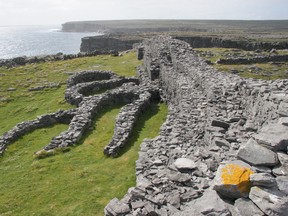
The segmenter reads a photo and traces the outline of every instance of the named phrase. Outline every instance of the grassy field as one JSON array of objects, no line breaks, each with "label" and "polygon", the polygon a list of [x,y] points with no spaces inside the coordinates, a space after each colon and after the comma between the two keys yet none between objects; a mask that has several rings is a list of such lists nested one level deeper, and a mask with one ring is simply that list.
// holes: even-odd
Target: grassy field
[{"label": "grassy field", "polygon": [[[69,126],[58,124],[53,127],[37,130],[25,136],[9,146],[3,157],[0,158],[0,215],[103,215],[103,209],[112,197],[121,198],[126,192],[128,188],[135,185],[135,161],[138,157],[138,150],[143,139],[157,136],[160,126],[165,120],[167,112],[167,106],[163,104],[152,104],[138,122],[128,145],[122,152],[120,157],[114,158],[109,158],[103,155],[103,147],[107,145],[113,134],[115,118],[121,107],[108,107],[93,120],[94,129],[88,132],[78,146],[70,147],[70,151],[40,160],[33,157],[33,153],[49,143],[51,138],[67,128]],[[0,74],[6,74],[0,77],[1,86],[0,125],[0,134],[8,130],[17,123],[26,120],[35,118],[36,116],[61,109],[67,109],[73,107],[63,101],[65,88],[64,83],[68,76],[65,72],[74,72],[86,69],[110,69],[121,75],[135,76],[135,69],[141,62],[137,61],[134,53],[129,53],[121,57],[101,56],[32,65],[11,69],[0,68]],[[54,82],[61,83],[61,87],[37,92],[28,92],[26,89],[47,82]],[[15,91],[7,91],[8,88],[15,88]],[[17,82],[14,80],[17,75]]]},{"label": "grassy field", "polygon": [[[271,63],[273,62],[265,62],[267,63],[251,64],[235,64],[227,65],[217,64],[213,64],[213,66],[220,71],[226,72],[228,73],[235,72],[239,75],[246,78],[252,78],[268,80],[283,79],[288,79],[288,72],[287,68],[288,64],[287,62]],[[237,57],[244,58],[251,58],[255,57],[259,55],[263,56],[267,56],[271,54],[267,51],[263,51],[260,53],[252,51],[246,51],[238,49],[224,48],[198,48],[194,50],[196,50],[201,57],[214,63],[221,58],[225,59],[226,58],[233,58]],[[278,55],[288,55],[288,50],[277,50]]]}]

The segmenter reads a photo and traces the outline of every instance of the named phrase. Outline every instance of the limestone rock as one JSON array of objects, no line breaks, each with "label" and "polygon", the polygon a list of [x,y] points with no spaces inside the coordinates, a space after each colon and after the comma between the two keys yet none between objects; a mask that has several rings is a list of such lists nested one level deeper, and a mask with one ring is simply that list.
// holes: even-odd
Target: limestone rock
[{"label": "limestone rock", "polygon": [[237,212],[242,216],[264,216],[264,213],[250,200],[246,198],[240,198],[236,200],[234,206],[235,207]]},{"label": "limestone rock", "polygon": [[257,205],[259,209],[265,213],[266,215],[273,216],[287,216],[288,208],[288,198],[285,194],[280,192],[276,189],[271,189],[256,187],[252,187],[250,192],[249,194],[249,198]]},{"label": "limestone rock", "polygon": [[254,136],[254,137],[257,141],[259,144],[263,145],[268,148],[275,151],[287,150],[288,142],[288,135],[287,130],[288,132],[288,127],[282,124],[268,124],[261,129],[259,133]]},{"label": "limestone rock", "polygon": [[186,158],[178,158],[174,163],[175,166],[178,170],[187,169],[191,170],[196,168],[196,164],[190,159]]},{"label": "limestone rock", "polygon": [[211,124],[211,126],[220,127],[226,129],[228,129],[230,126],[230,124],[223,121],[217,120],[213,120]]},{"label": "limestone rock", "polygon": [[230,148],[230,144],[227,140],[219,138],[215,138],[215,140],[214,141],[216,146],[221,147],[225,147]]},{"label": "limestone rock", "polygon": [[247,143],[242,146],[239,150],[237,157],[253,165],[259,166],[263,165],[264,166],[274,166],[278,164],[278,158],[276,153],[258,144],[253,138],[249,139]]},{"label": "limestone rock", "polygon": [[191,176],[189,174],[183,173],[178,172],[174,171],[171,170],[171,171],[167,173],[167,177],[171,180],[175,182],[183,183],[185,182],[189,182],[191,180]]},{"label": "limestone rock", "polygon": [[284,126],[288,126],[288,117],[282,117],[281,119],[280,117],[278,123],[284,125]]},{"label": "limestone rock", "polygon": [[216,191],[210,190],[206,190],[208,191],[205,191],[202,197],[198,199],[192,201],[186,208],[181,215],[186,216],[191,215],[189,216],[204,215],[227,216],[231,216],[231,212],[229,210],[226,206],[224,201],[220,198]]},{"label": "limestone rock", "polygon": [[249,193],[251,185],[250,179],[250,175],[253,174],[251,167],[247,164],[241,161],[233,161],[231,162],[227,162],[219,165],[214,182],[213,189],[220,193],[221,194],[229,198],[236,199],[242,197],[247,197]]},{"label": "limestone rock", "polygon": [[105,215],[110,216],[123,216],[129,213],[130,211],[130,209],[128,205],[120,201],[116,198],[115,198],[111,200],[105,208],[104,211]]},{"label": "limestone rock", "polygon": [[167,194],[167,198],[166,198],[168,203],[169,203],[173,206],[178,209],[180,206],[180,193],[177,191],[175,190]]},{"label": "limestone rock", "polygon": [[257,186],[270,187],[276,186],[276,180],[271,174],[265,173],[254,173],[256,174],[251,174],[250,176],[250,180],[253,186]]},{"label": "limestone rock", "polygon": [[287,195],[288,195],[288,176],[280,176],[276,178],[277,184],[279,190]]},{"label": "limestone rock", "polygon": [[280,165],[276,167],[272,170],[273,174],[277,176],[288,176],[288,155],[284,153],[280,152],[277,153],[280,163]]}]

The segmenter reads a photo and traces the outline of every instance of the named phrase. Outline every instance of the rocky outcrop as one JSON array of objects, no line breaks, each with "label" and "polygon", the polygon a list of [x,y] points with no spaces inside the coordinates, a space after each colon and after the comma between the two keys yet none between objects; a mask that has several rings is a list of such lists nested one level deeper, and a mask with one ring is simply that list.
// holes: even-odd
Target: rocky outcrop
[{"label": "rocky outcrop", "polygon": [[[161,128],[160,135],[152,140],[145,140],[142,144],[136,166],[137,183],[135,187],[130,189],[121,202],[129,205],[130,211],[127,215],[236,215],[242,212],[247,215],[242,203],[247,201],[251,210],[257,215],[282,215],[287,205],[287,196],[276,191],[283,190],[284,181],[279,178],[279,186],[276,185],[277,179],[275,174],[286,176],[287,137],[281,131],[276,135],[277,128],[286,127],[286,120],[280,118],[285,112],[288,80],[267,81],[244,79],[234,75],[220,73],[206,64],[193,50],[187,43],[167,37],[157,37],[143,42],[144,54],[144,67],[150,80],[160,81],[161,98],[168,103],[169,111],[166,121]],[[268,204],[258,202],[261,198],[266,199]],[[110,204],[106,208],[116,208],[117,204]],[[256,187],[264,188],[259,191]],[[133,203],[142,203],[137,206]]]},{"label": "rocky outcrop", "polygon": [[[286,42],[266,42],[248,41],[244,39],[231,39],[222,37],[218,37],[186,36],[177,36],[176,39],[182,40],[188,43],[194,48],[205,48],[216,47],[231,48],[235,48],[245,50],[255,50],[259,49],[262,50],[281,49],[287,49],[288,47],[288,43]],[[288,57],[284,57],[285,59]]]}]

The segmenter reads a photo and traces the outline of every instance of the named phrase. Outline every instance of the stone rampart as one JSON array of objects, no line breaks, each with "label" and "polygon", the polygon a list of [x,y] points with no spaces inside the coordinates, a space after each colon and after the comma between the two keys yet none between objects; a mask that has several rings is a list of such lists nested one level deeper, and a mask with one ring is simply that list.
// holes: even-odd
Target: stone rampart
[{"label": "stone rampart", "polygon": [[[161,89],[161,97],[168,103],[169,111],[166,121],[161,128],[160,135],[152,140],[145,140],[142,144],[136,166],[137,185],[129,190],[122,200],[114,198],[105,208],[105,215],[242,215],[253,210],[253,214],[264,215],[285,215],[288,209],[287,190],[282,189],[287,183],[287,148],[288,144],[287,125],[287,111],[288,93],[287,80],[265,81],[241,78],[235,75],[220,73],[201,60],[187,43],[167,37],[158,37],[144,41],[144,68],[150,78],[158,81]],[[159,68],[156,77],[154,68],[153,64]],[[220,197],[226,197],[225,201]]]}]

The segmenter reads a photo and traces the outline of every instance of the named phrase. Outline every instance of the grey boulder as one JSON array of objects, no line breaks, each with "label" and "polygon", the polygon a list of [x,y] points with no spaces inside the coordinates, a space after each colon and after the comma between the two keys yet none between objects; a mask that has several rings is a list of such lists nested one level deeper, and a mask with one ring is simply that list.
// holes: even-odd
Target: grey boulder
[{"label": "grey boulder", "polygon": [[128,205],[120,201],[116,198],[115,198],[111,200],[106,207],[105,206],[104,212],[106,216],[122,216],[127,215],[130,211],[130,209]]},{"label": "grey boulder", "polygon": [[229,162],[221,163],[217,170],[216,176],[215,176],[213,184],[213,189],[215,190],[224,196],[228,198],[235,199],[242,197],[248,197],[251,185],[250,179],[250,175],[254,173],[251,169],[250,165],[245,163],[246,162],[238,161],[231,161]]},{"label": "grey boulder", "polygon": [[276,167],[272,170],[273,174],[277,176],[288,176],[288,155],[282,152],[278,152],[277,154],[280,162],[280,165]]},{"label": "grey boulder", "polygon": [[264,214],[250,199],[244,198],[240,198],[236,200],[234,206],[237,212],[242,216],[264,216]]},{"label": "grey boulder", "polygon": [[254,173],[256,174],[251,174],[250,176],[250,180],[253,186],[257,186],[270,187],[276,186],[276,180],[271,174],[265,173]]},{"label": "grey boulder", "polygon": [[277,189],[273,189],[263,188],[255,186],[251,188],[251,190],[249,194],[249,198],[257,205],[259,209],[265,213],[266,215],[273,216],[287,216],[288,208],[288,197]]},{"label": "grey boulder", "polygon": [[279,163],[278,158],[276,153],[258,144],[254,139],[250,138],[247,143],[242,146],[239,150],[237,156],[239,158],[253,165],[258,166],[274,166],[278,164]]},{"label": "grey boulder", "polygon": [[277,185],[279,190],[287,195],[288,195],[288,176],[280,176],[276,178]]},{"label": "grey boulder", "polygon": [[174,163],[175,167],[179,170],[186,169],[190,169],[188,170],[194,169],[196,168],[196,164],[190,159],[186,158],[178,158]]},{"label": "grey boulder", "polygon": [[288,127],[282,124],[268,124],[261,129],[259,133],[254,136],[258,143],[274,151],[276,151],[287,150],[288,142]]},{"label": "grey boulder", "polygon": [[206,190],[201,198],[194,200],[187,205],[184,210],[180,215],[183,216],[197,216],[201,215],[226,216],[231,216],[231,213],[225,204],[225,203],[219,196],[216,191],[212,190]]}]

